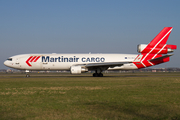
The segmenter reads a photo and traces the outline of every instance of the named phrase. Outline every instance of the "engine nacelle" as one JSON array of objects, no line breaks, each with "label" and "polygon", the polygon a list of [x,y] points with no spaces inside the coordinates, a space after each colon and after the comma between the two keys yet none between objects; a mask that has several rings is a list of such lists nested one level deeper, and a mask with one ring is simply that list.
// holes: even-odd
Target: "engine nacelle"
[{"label": "engine nacelle", "polygon": [[173,50],[178,48],[177,47],[176,45],[172,45],[168,44],[166,45],[168,49],[169,48]]},{"label": "engine nacelle", "polygon": [[84,72],[87,72],[88,70],[88,69],[81,66],[71,66],[70,70],[71,74],[80,74]]},{"label": "engine nacelle", "polygon": [[137,47],[137,51],[140,53],[146,48],[147,44],[139,44]]},{"label": "engine nacelle", "polygon": [[[153,54],[165,54],[170,53],[174,51],[175,48],[176,50],[176,45],[166,45],[163,49],[163,45],[161,45],[162,47],[159,46],[154,48],[150,46],[151,47],[148,46],[147,48],[147,44],[139,44],[137,48],[138,52],[141,53],[149,53],[150,51],[152,52],[150,53]],[[151,50],[153,49],[153,51],[151,51]]]}]

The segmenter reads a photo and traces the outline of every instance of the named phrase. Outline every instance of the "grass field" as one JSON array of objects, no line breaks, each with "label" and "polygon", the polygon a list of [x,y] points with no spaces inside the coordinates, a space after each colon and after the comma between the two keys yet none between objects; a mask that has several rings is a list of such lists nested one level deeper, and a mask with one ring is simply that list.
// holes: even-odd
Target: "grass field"
[{"label": "grass field", "polygon": [[6,120],[13,119],[24,120],[35,119],[39,120],[44,119],[51,120],[62,119],[66,120],[71,119],[75,119],[79,120],[84,119],[95,120],[93,119],[102,120],[106,119],[121,120],[142,120],[146,119],[153,120],[180,120],[180,73],[125,73],[121,74],[104,74],[105,77],[99,77],[95,78],[90,74],[84,74],[75,76],[67,74],[32,74],[30,78],[25,78],[23,74],[0,74],[0,120]]}]

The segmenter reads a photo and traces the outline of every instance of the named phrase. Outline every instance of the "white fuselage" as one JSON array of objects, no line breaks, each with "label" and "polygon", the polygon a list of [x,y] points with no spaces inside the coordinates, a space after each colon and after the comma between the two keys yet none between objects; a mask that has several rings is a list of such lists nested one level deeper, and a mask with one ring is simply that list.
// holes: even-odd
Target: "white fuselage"
[{"label": "white fuselage", "polygon": [[[120,62],[132,62],[137,56],[138,55],[130,54],[21,54],[23,55],[18,55],[10,57],[8,61],[7,59],[4,63],[6,66],[17,69],[26,70],[70,70],[71,66],[79,65],[81,66],[86,65],[90,63],[101,63]],[[121,66],[111,67],[108,68],[108,70],[121,69],[128,69],[126,70],[133,69],[139,69],[132,63],[128,63]]]},{"label": "white fuselage", "polygon": [[[139,69],[156,65],[163,63],[168,62],[173,54],[167,54],[173,52],[178,47],[175,45],[166,44],[166,43],[170,34],[172,30],[172,27],[166,27],[148,44],[142,44],[138,45],[138,49],[137,49],[140,54],[139,55],[129,54],[26,54],[13,56],[7,59],[4,63],[6,66],[17,69],[26,70],[26,71],[33,70],[70,70],[71,74],[80,74],[87,71],[92,70],[96,72],[94,74],[93,72],[93,77],[101,77],[103,76],[102,71],[107,70],[128,70]],[[26,76],[29,77],[28,73]]]}]

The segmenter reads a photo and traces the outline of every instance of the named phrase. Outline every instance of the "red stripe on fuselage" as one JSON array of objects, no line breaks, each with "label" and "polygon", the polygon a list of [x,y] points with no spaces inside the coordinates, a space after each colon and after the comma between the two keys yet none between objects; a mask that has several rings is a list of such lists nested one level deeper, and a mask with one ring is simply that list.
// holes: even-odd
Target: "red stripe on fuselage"
[{"label": "red stripe on fuselage", "polygon": [[38,56],[34,56],[30,61],[30,62],[34,62],[32,61]]},{"label": "red stripe on fuselage", "polygon": [[34,56],[32,56],[28,58],[26,62],[28,66],[32,66],[29,62],[32,58]]},{"label": "red stripe on fuselage", "polygon": [[39,56],[33,61],[35,62],[41,57]]}]

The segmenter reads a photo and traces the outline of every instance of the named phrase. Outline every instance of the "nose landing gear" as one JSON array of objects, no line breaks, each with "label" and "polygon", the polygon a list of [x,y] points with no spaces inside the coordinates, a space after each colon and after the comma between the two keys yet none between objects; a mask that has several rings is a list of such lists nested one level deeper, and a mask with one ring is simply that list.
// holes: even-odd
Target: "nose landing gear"
[{"label": "nose landing gear", "polygon": [[31,76],[27,73],[29,73],[29,70],[25,70],[26,76],[27,78]]},{"label": "nose landing gear", "polygon": [[27,79],[29,77],[31,76],[28,74],[26,74]]}]

